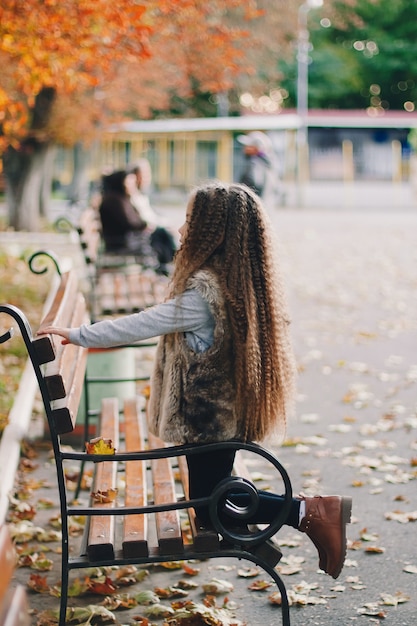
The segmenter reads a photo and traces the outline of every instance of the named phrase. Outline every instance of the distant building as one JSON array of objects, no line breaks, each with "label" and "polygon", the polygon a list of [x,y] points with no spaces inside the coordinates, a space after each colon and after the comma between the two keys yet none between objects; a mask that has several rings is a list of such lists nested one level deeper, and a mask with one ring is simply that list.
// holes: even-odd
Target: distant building
[{"label": "distant building", "polygon": [[[242,153],[236,138],[239,134],[256,130],[265,131],[270,137],[275,149],[277,177],[285,181],[296,181],[299,168],[297,149],[297,131],[300,126],[300,119],[294,111],[284,110],[278,114],[207,118],[142,120],[126,122],[112,127],[103,135],[100,143],[95,147],[89,174],[91,181],[99,179],[103,171],[120,168],[142,156],[146,156],[152,164],[154,190],[160,192],[177,190],[185,193],[194,185],[206,180],[216,178],[228,181],[238,180],[242,165]],[[309,110],[307,122],[309,152],[307,166],[307,177],[312,180],[408,180],[410,149],[406,138],[411,128],[417,127],[417,114],[398,111],[376,112],[363,110]],[[71,179],[71,159],[68,151],[61,151],[57,160],[55,179],[64,187]]]},{"label": "distant building", "polygon": [[410,147],[406,138],[411,128],[417,127],[417,113],[410,113],[399,111],[388,111],[381,113],[372,113],[356,110],[347,111],[335,110],[310,110],[308,118],[308,131],[310,178],[314,180],[341,180],[346,174],[347,142],[351,142],[352,158],[352,177],[356,180],[388,180],[398,177],[408,179],[409,173]]}]

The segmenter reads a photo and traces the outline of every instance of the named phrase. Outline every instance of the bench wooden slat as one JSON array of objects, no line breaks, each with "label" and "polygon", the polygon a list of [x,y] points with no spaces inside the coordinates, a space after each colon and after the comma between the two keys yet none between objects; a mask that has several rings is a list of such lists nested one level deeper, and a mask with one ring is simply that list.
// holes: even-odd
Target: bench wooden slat
[{"label": "bench wooden slat", "polygon": [[[156,514],[156,527],[159,547],[162,554],[170,555],[183,551],[183,541],[180,522],[179,510],[161,512]],[[170,459],[166,458],[151,460],[154,498],[155,504],[164,504],[177,501],[174,478]],[[151,449],[159,448],[165,445],[160,439],[149,433],[148,436],[148,444]]]},{"label": "bench wooden slat", "polygon": [[98,276],[94,291],[95,303],[97,311],[104,312],[108,311],[110,313],[112,312],[113,302],[112,283],[110,273],[104,272]]},{"label": "bench wooden slat", "polygon": [[67,326],[70,319],[71,319],[73,308],[72,306],[78,291],[78,280],[76,274],[71,271],[62,274],[60,284],[50,309],[43,319],[40,328],[51,325],[62,326]]},{"label": "bench wooden slat", "polygon": [[72,381],[72,386],[64,399],[55,401],[51,414],[54,421],[56,430],[58,434],[70,433],[74,430],[82,392],[83,386],[83,375],[85,371],[88,353],[86,349],[81,349],[76,352],[76,359],[74,363],[74,371],[78,373],[78,378]]},{"label": "bench wooden slat", "polygon": [[[81,372],[75,368],[76,358],[80,347],[70,344],[63,347],[62,342],[56,349],[57,356],[55,362],[48,363],[45,368],[45,381],[48,391],[50,399],[54,400],[65,397],[66,393],[65,389],[70,387],[75,376],[79,375],[82,382],[84,378]],[[69,324],[72,327],[77,327],[86,322],[86,305],[85,300],[80,293],[74,301],[72,309],[72,315]]]},{"label": "bench wooden slat", "polygon": [[141,276],[141,289],[144,301],[143,304],[144,308],[151,306],[157,302],[163,301],[165,296],[168,283],[168,278],[157,274],[151,270],[145,270]]},{"label": "bench wooden slat", "polygon": [[114,299],[115,309],[117,313],[127,313],[130,308],[129,303],[129,299],[128,290],[126,284],[126,279],[124,275],[120,273],[116,273],[114,276]]},{"label": "bench wooden slat", "polygon": [[118,312],[119,302],[117,301],[116,278],[115,279],[116,274],[112,272],[104,272],[100,274],[95,290],[96,306],[100,314],[110,314]]},{"label": "bench wooden slat", "polygon": [[9,605],[6,613],[0,612],[0,622],[1,626],[30,626],[31,623],[27,596],[25,589],[22,585],[18,585],[10,595],[8,601]]},{"label": "bench wooden slat", "polygon": [[[115,552],[115,516],[104,515],[95,515],[91,517],[87,550],[90,560],[98,560],[113,559]],[[102,402],[101,436],[107,439],[111,439],[116,450],[119,445],[118,433],[119,415],[119,411],[117,398],[106,398]],[[117,463],[113,461],[104,461],[96,464],[93,488],[95,492],[99,491],[103,492],[117,488]],[[103,514],[107,508],[111,508],[115,506],[115,501],[107,503],[100,503],[94,502],[95,507],[103,510]]]},{"label": "bench wooden slat", "polygon": [[127,288],[130,295],[130,306],[131,312],[137,312],[146,308],[146,300],[142,284],[141,273],[137,271],[135,272],[131,272],[126,274]]},{"label": "bench wooden slat", "polygon": [[[43,372],[44,376],[44,384],[48,394],[49,400],[63,399],[66,394],[66,386],[70,388],[75,370],[79,369],[82,380],[85,367],[85,361],[76,351],[85,352],[70,345],[66,351],[59,336],[50,336],[35,337],[31,343],[37,365],[46,365]],[[87,321],[85,300],[78,288],[79,283],[75,271],[70,271],[61,275],[60,282],[49,308],[40,324],[39,331],[49,325],[71,327],[76,321],[78,326],[82,321]],[[77,387],[70,402],[63,400],[50,407],[51,415],[55,413],[58,434],[72,431],[81,392]],[[67,376],[64,370],[65,362],[70,370],[72,376]]]},{"label": "bench wooden slat", "polygon": [[10,585],[16,565],[16,553],[7,526],[3,525],[0,529],[0,622],[1,626],[29,626],[30,622],[26,591],[22,585],[18,585],[15,589],[11,589]]},{"label": "bench wooden slat", "polygon": [[158,276],[153,270],[145,270],[139,266],[134,266],[127,269],[123,272],[102,271],[98,277],[95,291],[96,305],[101,314],[124,313],[131,313],[140,311],[155,304],[155,302],[162,301],[164,297],[168,280],[164,277]]},{"label": "bench wooden slat", "polygon": [[16,565],[16,555],[7,526],[3,525],[0,529],[0,598],[4,598]]},{"label": "bench wooden slat", "polygon": [[152,302],[158,302],[163,300],[166,294],[167,287],[169,282],[169,278],[164,276],[159,276],[153,273],[150,276],[151,289],[150,290]]},{"label": "bench wooden slat", "polygon": [[[148,528],[148,519],[146,515],[126,515],[124,519],[122,547],[125,558],[132,557],[141,557],[149,555],[147,536]],[[144,461],[128,461],[126,465],[125,475],[126,479],[125,506],[145,506],[147,501],[146,465]],[[124,402],[125,443],[127,451],[145,450],[145,443],[142,431],[139,424],[139,418],[136,399],[131,399]]]},{"label": "bench wooden slat", "polygon": [[[62,275],[61,280],[51,307],[43,319],[39,328],[39,331],[47,326],[56,326],[69,327],[74,303],[77,297],[78,281],[74,272],[67,272]],[[62,348],[61,343],[61,339],[57,336],[47,336],[33,339],[32,345],[40,363],[46,363],[54,360],[57,353]]]}]

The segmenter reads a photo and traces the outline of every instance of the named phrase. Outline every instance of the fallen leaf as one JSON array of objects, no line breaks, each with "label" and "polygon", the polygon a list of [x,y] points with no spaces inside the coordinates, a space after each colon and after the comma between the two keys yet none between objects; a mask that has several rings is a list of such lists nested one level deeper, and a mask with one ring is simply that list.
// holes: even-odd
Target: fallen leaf
[{"label": "fallen leaf", "polygon": [[36,505],[38,509],[48,509],[53,508],[57,505],[56,504],[53,500],[46,498],[41,498],[37,501]]},{"label": "fallen leaf", "polygon": [[175,598],[184,597],[188,596],[188,591],[173,586],[165,588],[156,587],[154,590],[155,594],[161,599],[168,599]]},{"label": "fallen leaf", "polygon": [[86,443],[86,452],[89,454],[96,454],[113,455],[116,451],[114,447],[111,439],[105,439],[102,437],[98,437],[93,439]]},{"label": "fallen leaf", "polygon": [[175,587],[182,589],[190,590],[198,588],[198,583],[188,580],[180,579],[175,585]]},{"label": "fallen leaf", "polygon": [[377,617],[381,619],[385,619],[386,618],[386,614],[380,607],[377,603],[367,603],[362,607],[357,610],[358,613],[362,615],[373,616]]},{"label": "fallen leaf", "polygon": [[19,502],[11,508],[9,515],[11,521],[16,522],[24,520],[32,520],[36,515],[36,508],[32,505],[27,502]]},{"label": "fallen leaf", "polygon": [[148,605],[155,604],[159,602],[159,598],[155,592],[150,590],[142,590],[134,596],[137,603],[141,605]]},{"label": "fallen leaf", "polygon": [[28,587],[33,591],[38,593],[42,593],[49,594],[50,590],[50,587],[47,582],[47,578],[38,574],[31,574],[28,583]]},{"label": "fallen leaf", "polygon": [[166,561],[159,564],[159,565],[165,569],[173,570],[182,569],[184,564],[183,562],[179,561]]},{"label": "fallen leaf", "polygon": [[385,548],[376,546],[369,546],[365,548],[364,552],[369,554],[373,553],[376,554],[381,554],[385,552]]},{"label": "fallen leaf", "polygon": [[116,499],[118,491],[117,489],[110,489],[108,490],[100,490],[91,493],[91,498],[92,496],[93,501],[102,504],[113,503]]},{"label": "fallen leaf", "polygon": [[270,581],[260,580],[251,583],[248,587],[249,590],[254,591],[264,591],[270,588],[272,584]]},{"label": "fallen leaf", "polygon": [[128,594],[115,594],[111,596],[106,596],[103,601],[99,604],[111,611],[122,609],[127,610],[134,608],[138,605],[138,603],[135,598]]},{"label": "fallen leaf", "polygon": [[90,592],[99,595],[106,595],[114,593],[118,589],[110,578],[106,576],[104,580],[94,579],[87,579],[86,581],[88,588]]},{"label": "fallen leaf", "polygon": [[400,592],[396,592],[395,595],[389,594],[381,594],[381,598],[382,602],[384,605],[395,606],[402,603],[408,602],[411,598],[407,595]]},{"label": "fallen leaf", "polygon": [[174,609],[170,607],[158,603],[152,605],[145,609],[146,614],[154,618],[167,618],[174,615],[175,613]]},{"label": "fallen leaf", "polygon": [[369,533],[366,528],[365,528],[360,531],[360,536],[361,540],[366,542],[369,541],[376,541],[379,537],[377,534],[373,533]]},{"label": "fallen leaf", "polygon": [[216,606],[215,599],[210,596],[206,596],[201,604],[190,601],[173,603],[174,615],[165,619],[166,626],[185,626],[209,624],[212,626],[244,626],[244,624],[235,618],[231,612],[236,606],[232,603],[226,597],[221,607]]},{"label": "fallen leaf", "polygon": [[260,570],[258,568],[254,567],[248,567],[246,568],[242,568],[238,570],[238,576],[244,578],[250,578],[258,576],[260,574]]},{"label": "fallen leaf", "polygon": [[49,571],[53,569],[54,562],[50,559],[47,559],[43,553],[32,555],[32,561],[29,567],[32,569],[40,571]]},{"label": "fallen leaf", "polygon": [[209,583],[203,584],[202,588],[203,588],[204,592],[210,594],[217,595],[219,594],[230,593],[234,588],[233,584],[225,580],[219,579],[212,579]]},{"label": "fallen leaf", "polygon": [[396,521],[400,523],[406,523],[417,520],[417,511],[407,513],[402,511],[393,511],[385,514],[385,519],[393,521]]},{"label": "fallen leaf", "polygon": [[182,565],[182,568],[187,575],[191,576],[195,576],[199,574],[200,570],[200,569],[195,567],[191,567],[189,564],[184,562]]}]

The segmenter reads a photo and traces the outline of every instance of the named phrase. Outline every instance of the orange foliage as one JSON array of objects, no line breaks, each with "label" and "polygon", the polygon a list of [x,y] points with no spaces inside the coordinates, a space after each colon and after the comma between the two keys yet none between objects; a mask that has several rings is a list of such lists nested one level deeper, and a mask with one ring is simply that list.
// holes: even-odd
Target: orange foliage
[{"label": "orange foliage", "polygon": [[152,109],[168,107],[170,94],[190,95],[194,80],[202,90],[214,92],[231,87],[237,74],[245,70],[244,53],[249,37],[248,22],[260,16],[256,0],[133,0],[2,0],[0,7],[0,118],[3,146],[15,143],[27,133],[31,123],[31,111],[37,95],[46,87],[53,88],[57,96],[52,114],[45,132],[50,140],[70,144],[82,138],[86,139],[111,120],[126,116],[147,117]]}]

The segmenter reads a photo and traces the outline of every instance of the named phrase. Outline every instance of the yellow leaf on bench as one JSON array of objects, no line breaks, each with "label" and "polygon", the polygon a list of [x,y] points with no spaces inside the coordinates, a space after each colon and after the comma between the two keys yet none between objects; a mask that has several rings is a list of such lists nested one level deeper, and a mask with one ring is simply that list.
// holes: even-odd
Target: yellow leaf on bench
[{"label": "yellow leaf on bench", "polygon": [[86,449],[87,453],[92,454],[115,454],[115,449],[111,439],[104,439],[101,437],[90,440],[90,442],[86,442]]}]

